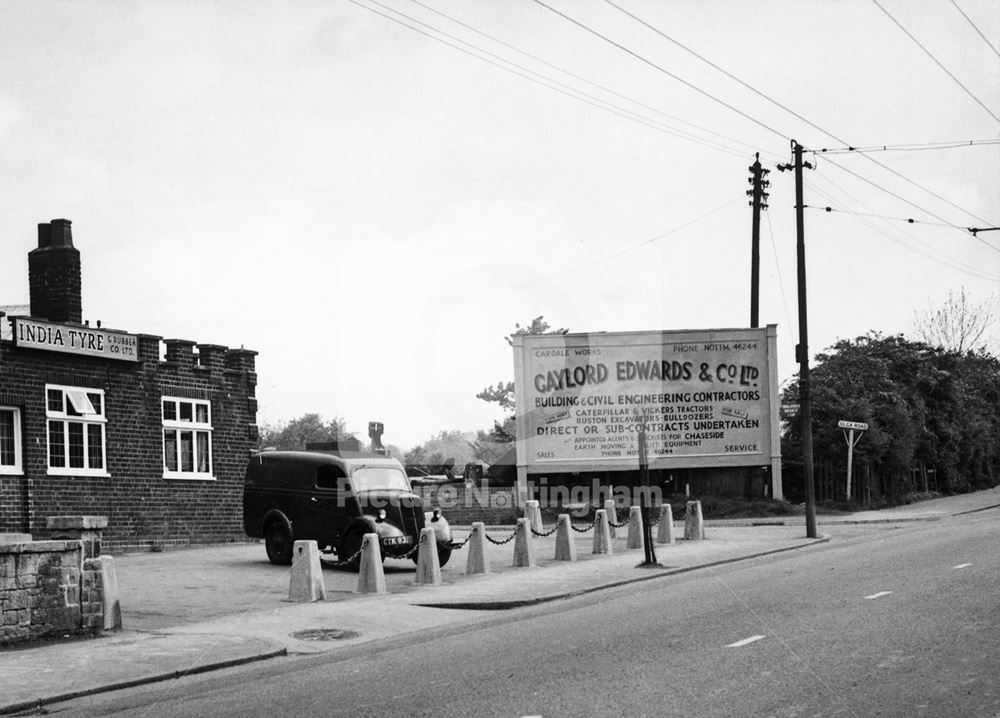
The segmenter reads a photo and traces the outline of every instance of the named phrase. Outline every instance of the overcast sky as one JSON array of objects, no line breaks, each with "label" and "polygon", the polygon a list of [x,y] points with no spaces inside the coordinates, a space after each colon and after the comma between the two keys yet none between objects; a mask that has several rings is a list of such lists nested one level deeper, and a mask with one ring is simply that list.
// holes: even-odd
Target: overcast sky
[{"label": "overcast sky", "polygon": [[[513,378],[512,352],[502,337],[539,315],[574,332],[749,327],[751,211],[744,193],[755,151],[771,171],[770,208],[762,221],[760,322],[778,324],[780,379],[792,377],[797,329],[793,177],[775,166],[790,160],[790,138],[809,149],[906,145],[907,150],[813,156],[805,178],[805,203],[843,211],[805,210],[811,353],[870,331],[911,333],[915,313],[963,289],[978,302],[1000,292],[1000,231],[973,236],[962,227],[1000,226],[1000,4],[995,0],[639,1],[534,1],[411,0],[59,2],[0,1],[0,247],[0,304],[28,303],[27,253],[36,246],[36,223],[68,217],[83,261],[83,317],[114,328],[257,350],[261,423],[278,423],[311,411],[342,418],[363,436],[370,419],[385,422],[384,441],[408,448],[443,430],[488,428],[499,412],[474,396],[482,387]],[[967,146],[947,149],[915,146],[954,141]]]}]

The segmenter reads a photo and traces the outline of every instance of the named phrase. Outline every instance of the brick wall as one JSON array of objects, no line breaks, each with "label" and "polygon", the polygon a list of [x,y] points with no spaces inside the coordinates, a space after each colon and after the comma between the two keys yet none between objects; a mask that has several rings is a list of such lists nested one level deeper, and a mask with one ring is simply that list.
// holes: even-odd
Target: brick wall
[{"label": "brick wall", "polygon": [[500,488],[469,487],[464,484],[442,484],[444,485],[414,486],[414,492],[419,495],[426,509],[439,508],[449,524],[466,526],[476,521],[481,521],[487,525],[512,524],[520,514],[514,505],[516,490],[510,487]]},{"label": "brick wall", "polygon": [[[114,547],[159,544],[198,543],[245,539],[242,524],[242,483],[247,459],[256,439],[255,352],[181,340],[166,340],[168,361],[160,360],[160,337],[139,334],[138,363],[14,347],[14,343],[0,340],[0,404],[21,408],[24,476],[0,476],[0,531],[39,532],[45,529],[45,517],[57,514],[97,514],[110,518],[104,544]],[[106,466],[109,477],[62,476],[48,473],[45,394],[46,383],[103,390],[105,394],[106,434]],[[213,480],[164,479],[161,400],[164,395],[211,401]]]}]

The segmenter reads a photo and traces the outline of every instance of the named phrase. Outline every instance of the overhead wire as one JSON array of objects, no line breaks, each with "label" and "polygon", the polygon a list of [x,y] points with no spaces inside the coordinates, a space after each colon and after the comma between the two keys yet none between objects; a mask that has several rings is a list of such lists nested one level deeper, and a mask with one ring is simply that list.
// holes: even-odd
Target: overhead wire
[{"label": "overhead wire", "polygon": [[[745,158],[745,153],[735,149],[692,134],[684,130],[678,129],[618,106],[531,70],[463,40],[375,0],[367,1],[412,22],[427,28],[453,41],[449,41],[399,19],[368,6],[357,0],[348,0],[353,4],[438,42],[513,74],[595,107],[673,136],[700,144],[736,157]],[[478,54],[477,51],[496,59],[496,61]],[[459,46],[464,45],[472,50]]]},{"label": "overhead wire", "polygon": [[607,86],[570,71],[545,59],[487,33],[451,15],[429,5],[419,0],[409,0],[413,3],[474,33],[530,59],[576,80],[633,104],[661,115],[681,124],[687,125],[705,133],[747,148],[753,151],[758,150],[755,146],[732,137],[717,132],[669,113],[656,107],[619,92]]},{"label": "overhead wire", "polygon": [[[980,279],[997,281],[1000,275],[989,275],[961,263],[957,263],[941,256],[937,256],[933,253],[912,245],[903,239],[879,226],[864,215],[847,212],[856,220],[878,235],[907,250],[924,257],[937,265],[941,265],[959,273]],[[819,192],[829,199],[829,195]]]},{"label": "overhead wire", "polygon": [[624,8],[612,0],[605,0],[605,2],[632,19],[696,58],[733,80],[742,86],[812,127],[827,134],[824,130],[803,116],[745,82],[741,79],[661,30],[645,20]]},{"label": "overhead wire", "polygon": [[785,140],[790,140],[790,136],[772,127],[672,72],[572,17],[554,8],[541,0],[534,0],[535,3],[610,44],[700,94],[723,106],[755,124]]},{"label": "overhead wire", "polygon": [[[923,191],[985,224],[992,224],[990,221],[968,210],[963,208],[934,191],[920,185],[894,169],[875,160],[866,154],[861,152],[861,156],[867,158],[895,176],[921,188]],[[827,158],[827,162],[873,186],[911,206],[922,209],[941,221],[947,221],[932,213],[924,207],[905,198],[887,189],[881,185],[850,170],[834,160]]]},{"label": "overhead wire", "polygon": [[871,0],[901,31],[905,34],[943,71],[995,120],[1000,124],[1000,118],[991,110],[965,85],[951,72],[913,35],[891,14],[876,0]]},{"label": "overhead wire", "polygon": [[803,205],[804,209],[822,210],[828,213],[833,212],[843,212],[859,216],[864,216],[891,221],[905,222],[911,224],[917,224],[951,228],[966,231],[970,228],[962,227],[942,222],[931,222],[909,218],[896,217],[881,215],[873,213],[861,213],[848,210],[838,209],[828,206]]},{"label": "overhead wire", "polygon": [[[684,230],[733,205],[742,202],[742,198],[730,198],[723,203],[709,210],[689,221],[646,239],[609,254],[603,255],[576,265],[534,277],[506,286],[507,289],[518,289],[568,274],[576,274],[592,266],[605,263],[645,246],[653,244]],[[474,301],[495,298],[495,292],[473,292],[463,295],[463,301]],[[453,301],[442,294],[440,301]],[[709,184],[715,181],[710,179]],[[434,297],[431,302],[437,301]]]},{"label": "overhead wire", "polygon": [[[995,279],[995,276],[982,273],[980,269],[958,260],[952,255],[941,251],[933,245],[910,235],[897,235],[884,229],[869,218],[874,214],[869,206],[828,177],[819,176],[818,180],[831,186],[856,204],[866,209],[869,213],[860,213],[849,210],[844,211],[873,231],[907,250],[912,251],[933,261],[965,274],[984,279]],[[822,197],[834,203],[844,203],[819,186],[814,186],[814,190]]]},{"label": "overhead wire", "polygon": [[656,235],[648,239],[636,243],[614,253],[608,254],[582,264],[556,272],[529,279],[511,286],[511,288],[519,288],[568,273],[574,273],[598,263],[603,263],[659,241],[690,227],[727,208],[734,204],[741,202],[743,198],[733,198],[683,224]]},{"label": "overhead wire", "polygon": [[[851,146],[849,143],[790,108],[754,87],[648,22],[611,0],[604,0],[610,5],[650,30],[739,84],[768,102],[790,114],[818,131],[844,145]],[[859,151],[861,155],[871,162],[901,179],[973,218],[986,224],[992,224],[989,220],[980,217],[930,189],[913,180],[863,152]]]},{"label": "overhead wire", "polygon": [[789,306],[785,291],[785,285],[783,279],[772,225],[769,212],[764,212],[767,223],[778,280],[779,287],[786,316],[786,320],[790,329],[794,343],[798,344],[797,329],[797,325],[792,322]]},{"label": "overhead wire", "polygon": [[952,4],[984,41],[991,50],[1000,58],[1000,52],[989,40],[986,36],[966,13],[962,9],[957,3],[956,0],[950,0]]},{"label": "overhead wire", "polygon": [[[540,74],[472,44],[405,14],[384,5],[376,0],[368,0],[374,4],[453,40],[497,59],[529,74],[529,76],[476,54],[390,16],[362,4],[356,0],[350,0],[355,4],[374,13],[476,58],[534,82],[615,114],[678,137],[696,142],[730,154],[742,156],[732,149],[662,124],[638,114],[612,104]],[[541,5],[557,15],[599,37],[683,83],[729,108],[780,136],[781,133],[765,125],[734,107],[694,86],[611,39],[553,8],[540,0],[534,0],[537,4]],[[605,1],[696,56],[716,69],[744,85],[766,99],[837,140],[843,142],[831,133],[810,122],[785,106],[761,93],[700,55],[679,43],[609,0]],[[439,14],[484,36],[552,67],[557,70],[593,85],[588,81],[509,45],[433,9],[423,3],[413,0],[417,4]],[[829,160],[831,164],[894,197],[919,209],[926,210],[922,207],[893,192],[873,181],[846,168],[833,160]],[[869,157],[872,161],[962,211],[984,222],[990,223],[927,189]],[[930,215],[941,221],[944,226],[962,228],[929,211]],[[975,238],[991,249],[998,250],[974,233]],[[567,89],[563,90],[548,83],[553,83]],[[859,152],[866,156],[860,149],[845,148]],[[598,86],[607,91],[609,89]],[[927,143],[928,146],[935,143]]]},{"label": "overhead wire", "polygon": [[894,151],[919,151],[940,150],[1000,144],[1000,139],[979,139],[981,140],[950,141],[888,145],[878,145],[863,147],[853,147],[827,148],[811,150],[813,154],[823,154],[821,155]]},{"label": "overhead wire", "polygon": [[[923,211],[927,214],[941,222],[953,226],[958,226],[920,205],[911,201],[854,171],[850,170],[834,160],[828,158],[827,162],[839,168],[843,171],[868,184],[879,189],[884,192],[915,208]],[[978,241],[994,251],[1000,252],[999,249],[969,230],[971,235]]]}]

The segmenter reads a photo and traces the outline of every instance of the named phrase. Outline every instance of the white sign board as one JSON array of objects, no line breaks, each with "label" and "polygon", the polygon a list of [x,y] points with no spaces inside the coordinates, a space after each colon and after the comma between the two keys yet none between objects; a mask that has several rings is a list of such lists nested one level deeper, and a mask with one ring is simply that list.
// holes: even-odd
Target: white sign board
[{"label": "white sign board", "polygon": [[867,423],[855,422],[840,420],[838,423],[838,427],[844,429],[851,429],[864,431],[868,429],[869,427]]},{"label": "white sign board", "polygon": [[134,362],[138,362],[138,341],[136,336],[123,332],[89,328],[91,327],[55,323],[22,317],[13,317],[13,339],[18,347],[60,352]]},{"label": "white sign board", "polygon": [[515,336],[514,341],[518,464],[530,473],[571,471],[632,470],[637,468],[639,424],[645,424],[649,468],[773,465],[780,460],[774,324],[766,328]]}]

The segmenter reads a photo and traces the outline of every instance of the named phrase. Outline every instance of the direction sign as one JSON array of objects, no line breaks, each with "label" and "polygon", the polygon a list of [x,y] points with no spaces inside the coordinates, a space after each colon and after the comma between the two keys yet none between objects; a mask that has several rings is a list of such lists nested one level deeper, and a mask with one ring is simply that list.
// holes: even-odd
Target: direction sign
[{"label": "direction sign", "polygon": [[851,429],[863,431],[867,430],[869,427],[867,423],[855,422],[840,420],[842,421],[838,421],[838,427],[844,429]]}]

